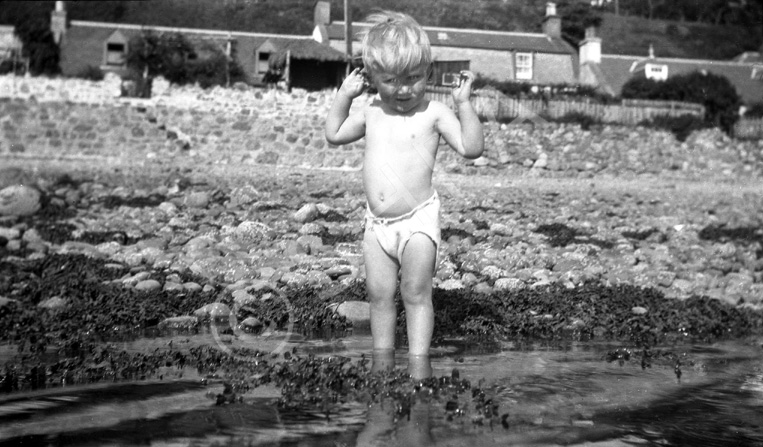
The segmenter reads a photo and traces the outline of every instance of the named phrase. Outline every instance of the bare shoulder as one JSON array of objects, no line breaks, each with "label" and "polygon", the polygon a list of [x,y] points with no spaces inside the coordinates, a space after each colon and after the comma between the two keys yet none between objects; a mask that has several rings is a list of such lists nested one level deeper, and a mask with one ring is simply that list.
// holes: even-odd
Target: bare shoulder
[{"label": "bare shoulder", "polygon": [[437,101],[430,101],[430,103],[427,111],[435,122],[448,122],[453,119],[457,119],[455,113],[449,106],[444,103]]},{"label": "bare shoulder", "polygon": [[433,101],[429,101],[429,105],[428,110],[432,113],[438,116],[442,116],[444,114],[450,115],[454,115],[453,110],[449,106],[444,103],[437,101],[431,100]]}]

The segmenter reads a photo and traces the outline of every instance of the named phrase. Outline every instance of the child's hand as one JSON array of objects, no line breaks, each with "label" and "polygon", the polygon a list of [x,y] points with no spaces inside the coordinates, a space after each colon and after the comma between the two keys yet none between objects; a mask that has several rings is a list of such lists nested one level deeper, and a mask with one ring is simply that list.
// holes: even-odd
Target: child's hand
[{"label": "child's hand", "polygon": [[452,94],[454,102],[458,105],[469,101],[471,94],[471,89],[475,76],[471,71],[463,70],[460,74],[458,81],[453,86]]},{"label": "child's hand", "polygon": [[361,95],[367,87],[365,77],[360,68],[355,68],[345,79],[342,84],[339,91],[351,99],[353,99]]}]

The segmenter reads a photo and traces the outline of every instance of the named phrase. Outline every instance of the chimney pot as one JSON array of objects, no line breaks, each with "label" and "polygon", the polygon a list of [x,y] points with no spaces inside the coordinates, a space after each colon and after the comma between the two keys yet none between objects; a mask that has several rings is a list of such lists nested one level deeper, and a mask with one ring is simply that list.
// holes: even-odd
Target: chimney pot
[{"label": "chimney pot", "polygon": [[556,8],[556,3],[552,2],[547,2],[546,5],[546,17],[550,17],[555,16],[557,15]]}]

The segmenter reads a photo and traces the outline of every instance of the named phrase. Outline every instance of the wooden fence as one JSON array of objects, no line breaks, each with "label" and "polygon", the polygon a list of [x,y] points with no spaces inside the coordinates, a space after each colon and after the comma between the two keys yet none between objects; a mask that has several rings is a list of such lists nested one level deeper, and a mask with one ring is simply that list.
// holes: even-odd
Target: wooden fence
[{"label": "wooden fence", "polygon": [[763,139],[763,118],[742,118],[735,124],[733,133],[735,138],[744,139]]},{"label": "wooden fence", "polygon": [[[476,90],[472,96],[472,102],[479,116],[485,119],[497,121],[510,121],[518,118],[540,123],[546,119],[558,119],[570,114],[579,114],[586,115],[605,123],[616,123],[628,125],[635,125],[642,121],[661,115],[676,116],[689,114],[702,117],[704,113],[704,106],[697,104],[672,101],[623,100],[618,104],[604,104],[584,99],[580,100],[567,99],[563,100],[523,99],[511,98],[497,91],[497,90]],[[428,87],[427,97],[453,106],[450,87]]]}]

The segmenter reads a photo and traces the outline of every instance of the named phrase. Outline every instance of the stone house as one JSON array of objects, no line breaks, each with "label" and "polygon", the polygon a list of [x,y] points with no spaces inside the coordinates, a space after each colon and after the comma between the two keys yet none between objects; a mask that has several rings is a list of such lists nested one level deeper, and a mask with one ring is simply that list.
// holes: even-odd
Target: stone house
[{"label": "stone house", "polygon": [[[557,15],[555,3],[548,3],[542,33],[505,32],[423,26],[431,43],[434,62],[432,84],[449,86],[460,70],[469,69],[480,75],[499,81],[518,81],[539,84],[577,84],[577,50],[561,38],[561,17]],[[347,52],[345,21],[330,21],[330,2],[316,2],[314,39],[342,52]],[[369,23],[353,21],[350,34],[352,41],[352,55],[359,55],[361,34],[370,27]]]},{"label": "stone house", "polygon": [[122,76],[128,73],[126,59],[131,39],[138,36],[147,29],[160,33],[180,33],[192,43],[199,57],[203,58],[214,51],[221,51],[225,54],[234,55],[245,73],[248,82],[255,85],[264,83],[264,76],[270,67],[273,60],[283,60],[288,68],[285,73],[290,86],[312,90],[320,89],[337,85],[345,71],[345,59],[343,53],[317,42],[309,35],[289,35],[201,29],[177,28],[156,26],[146,27],[139,25],[72,20],[67,22],[63,2],[58,2],[53,14],[52,29],[60,48],[62,73],[67,76],[76,76],[91,67],[96,67],[106,72],[114,72]]},{"label": "stone house", "polygon": [[[616,96],[620,94],[623,85],[635,75],[659,78],[703,69],[726,77],[734,84],[746,105],[763,101],[763,51],[746,53],[730,61],[700,60],[634,55],[602,54],[601,41],[593,29],[589,29],[577,50],[561,38],[562,23],[554,3],[548,3],[542,33],[505,32],[423,26],[431,41],[434,61],[432,85],[449,85],[460,70],[469,69],[482,76],[500,81],[516,81],[542,85],[555,84],[579,84],[595,86],[604,92]],[[347,51],[345,22],[330,20],[331,2],[317,0],[314,5],[314,29],[312,35],[288,35],[184,28],[150,27],[156,32],[181,32],[198,47],[213,45],[230,54],[234,53],[251,84],[263,84],[263,78],[274,59],[289,60],[288,78],[291,86],[313,89],[338,86],[345,72]],[[67,20],[63,1],[57,1],[50,24],[61,49],[61,68],[64,75],[77,75],[90,66],[125,74],[125,61],[130,39],[143,31],[144,27],[139,25]],[[350,33],[352,55],[358,55],[360,50],[360,36],[371,24],[352,21]]]},{"label": "stone house", "polygon": [[610,95],[619,95],[624,85],[632,78],[641,77],[657,80],[664,80],[671,76],[686,74],[697,71],[710,73],[726,77],[736,89],[745,105],[763,103],[763,47],[760,52],[747,52],[729,61],[674,58],[663,58],[656,56],[651,46],[646,56],[634,55],[601,54],[601,38],[597,37],[594,29],[590,28],[586,32],[586,37],[580,46],[580,83],[591,85]]}]

